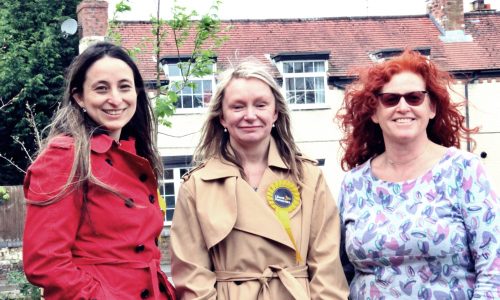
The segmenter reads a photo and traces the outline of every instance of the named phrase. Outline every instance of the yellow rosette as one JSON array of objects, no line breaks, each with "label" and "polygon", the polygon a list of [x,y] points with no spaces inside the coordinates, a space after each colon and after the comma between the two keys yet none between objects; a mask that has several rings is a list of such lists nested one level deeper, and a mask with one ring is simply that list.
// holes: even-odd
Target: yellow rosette
[{"label": "yellow rosette", "polygon": [[295,249],[297,262],[301,262],[302,259],[291,230],[289,214],[300,204],[300,195],[297,186],[292,182],[288,180],[278,180],[270,185],[267,191],[266,198],[268,203],[275,213],[279,221],[283,226],[289,237]]}]

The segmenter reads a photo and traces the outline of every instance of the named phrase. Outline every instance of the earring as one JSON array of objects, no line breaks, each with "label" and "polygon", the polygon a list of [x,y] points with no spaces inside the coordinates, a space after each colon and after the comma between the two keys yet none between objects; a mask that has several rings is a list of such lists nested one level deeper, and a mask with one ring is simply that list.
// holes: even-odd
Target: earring
[{"label": "earring", "polygon": [[273,129],[275,126],[274,122],[272,125]]},{"label": "earring", "polygon": [[86,107],[83,107],[81,108],[83,113],[86,113],[88,111],[84,108]]},{"label": "earring", "polygon": [[224,132],[227,132],[227,128],[224,127]]}]

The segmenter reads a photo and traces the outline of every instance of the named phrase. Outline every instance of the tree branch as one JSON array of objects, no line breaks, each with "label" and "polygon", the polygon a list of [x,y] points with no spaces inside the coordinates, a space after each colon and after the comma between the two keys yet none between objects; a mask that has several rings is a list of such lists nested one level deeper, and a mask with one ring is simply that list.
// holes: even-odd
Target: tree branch
[{"label": "tree branch", "polygon": [[10,163],[10,164],[16,168],[21,172],[24,174],[26,174],[26,171],[24,170],[20,167],[13,161],[10,159],[6,157],[0,153],[0,158],[4,159],[5,160]]}]

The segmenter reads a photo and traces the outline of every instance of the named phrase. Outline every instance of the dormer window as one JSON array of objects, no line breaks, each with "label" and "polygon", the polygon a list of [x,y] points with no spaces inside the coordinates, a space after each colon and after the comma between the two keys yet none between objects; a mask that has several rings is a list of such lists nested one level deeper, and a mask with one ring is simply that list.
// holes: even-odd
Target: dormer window
[{"label": "dormer window", "polygon": [[327,84],[327,71],[329,52],[322,52],[320,53],[282,53],[272,57],[283,77],[283,86],[288,103],[293,106],[301,106],[325,104],[325,92]]},{"label": "dormer window", "polygon": [[215,83],[214,72],[215,74],[215,64],[212,64],[208,67],[212,70],[212,74],[201,77],[189,77],[187,83],[183,88],[179,90],[178,85],[180,83],[184,80],[183,74],[187,73],[188,64],[190,57],[180,57],[177,56],[173,57],[166,57],[162,58],[163,69],[167,78],[169,79],[169,85],[171,90],[175,91],[179,96],[176,106],[179,109],[188,109],[208,107],[209,103]]},{"label": "dormer window", "polygon": [[[369,55],[370,59],[374,62],[382,62],[392,58],[398,56],[403,53],[405,49],[403,48],[384,48],[386,49],[381,49],[370,52]],[[426,56],[429,60],[430,56],[431,48],[429,47],[416,47],[418,48],[414,48],[411,50],[419,52],[421,55]]]}]

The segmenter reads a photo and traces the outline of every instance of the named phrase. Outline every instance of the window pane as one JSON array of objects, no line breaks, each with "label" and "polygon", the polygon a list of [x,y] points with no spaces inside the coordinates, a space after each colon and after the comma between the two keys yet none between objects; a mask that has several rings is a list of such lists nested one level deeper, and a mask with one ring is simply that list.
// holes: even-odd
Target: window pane
[{"label": "window pane", "polygon": [[319,90],[315,92],[315,95],[316,103],[325,103],[325,94],[324,90]]},{"label": "window pane", "polygon": [[294,78],[286,78],[286,86],[287,90],[293,90],[295,89]]},{"label": "window pane", "polygon": [[303,91],[297,91],[296,94],[295,103],[298,104],[303,104],[305,99],[304,98],[305,96]]},{"label": "window pane", "polygon": [[284,62],[283,65],[283,72],[286,73],[293,73],[293,64],[288,62]]},{"label": "window pane", "polygon": [[164,180],[173,179],[173,169],[165,169],[164,172]]},{"label": "window pane", "polygon": [[166,220],[168,221],[172,221],[173,216],[174,212],[174,209],[167,209],[166,214]]},{"label": "window pane", "polygon": [[202,96],[200,95],[195,95],[193,96],[194,102],[194,107],[203,107],[203,103]]},{"label": "window pane", "polygon": [[315,103],[315,95],[313,91],[307,91],[306,94],[306,103]]},{"label": "window pane", "polygon": [[301,62],[296,62],[294,63],[295,73],[302,73],[303,71],[303,63]]},{"label": "window pane", "polygon": [[316,77],[314,78],[315,80],[315,89],[318,90],[324,90],[324,78],[322,77]]},{"label": "window pane", "polygon": [[305,88],[305,81],[303,77],[301,78],[296,78],[295,82],[296,86],[295,90],[304,90]]},{"label": "window pane", "polygon": [[325,70],[325,63],[323,62],[314,62],[315,68],[315,72],[324,72]]},{"label": "window pane", "polygon": [[178,108],[182,108],[182,102],[180,98],[181,97],[178,97],[176,103],[176,107]]},{"label": "window pane", "polygon": [[167,207],[168,208],[174,208],[175,206],[175,196],[171,195],[173,196],[166,196],[165,199]]},{"label": "window pane", "polygon": [[304,62],[304,72],[314,72],[314,63],[312,62]]},{"label": "window pane", "polygon": [[168,73],[169,77],[176,76],[181,76],[179,67],[175,64],[169,64],[168,67]]},{"label": "window pane", "polygon": [[193,108],[193,97],[190,95],[186,96],[182,96],[182,107],[185,108]]},{"label": "window pane", "polygon": [[194,91],[195,94],[201,94],[202,92],[203,84],[201,80],[193,80],[192,82],[195,84]]},{"label": "window pane", "polygon": [[312,77],[307,77],[305,78],[306,88],[308,90],[314,90],[315,86],[314,88],[314,78]]},{"label": "window pane", "polygon": [[192,88],[186,85],[182,90],[182,93],[185,94],[192,94],[193,92]]},{"label": "window pane", "polygon": [[180,175],[181,179],[183,175],[184,176],[189,170],[188,168],[181,168],[180,171]]},{"label": "window pane", "polygon": [[203,92],[206,93],[210,92],[211,94],[212,90],[212,81],[210,80],[204,80],[202,81],[203,83]]},{"label": "window pane", "polygon": [[164,183],[164,193],[165,191],[164,195],[174,195],[174,183],[172,182],[166,182],[168,183]]},{"label": "window pane", "polygon": [[286,93],[286,97],[287,101],[291,104],[294,104],[295,103],[294,94],[293,92],[288,92]]}]

